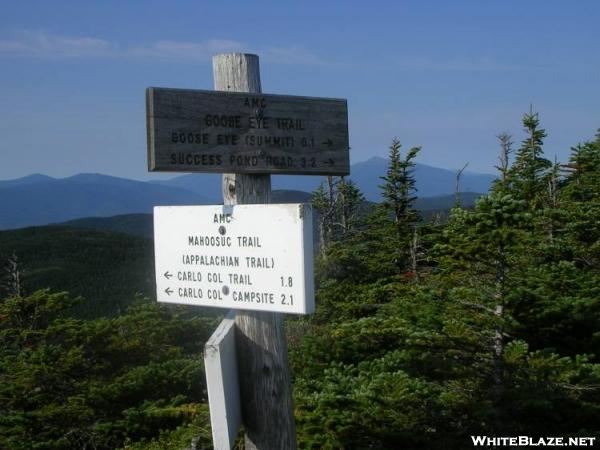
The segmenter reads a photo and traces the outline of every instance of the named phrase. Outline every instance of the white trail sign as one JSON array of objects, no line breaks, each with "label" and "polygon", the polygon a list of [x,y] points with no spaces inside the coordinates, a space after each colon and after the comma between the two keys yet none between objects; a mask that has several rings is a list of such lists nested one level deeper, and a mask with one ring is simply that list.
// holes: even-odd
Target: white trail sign
[{"label": "white trail sign", "polygon": [[159,302],[215,307],[301,314],[308,314],[314,311],[313,258],[312,214],[310,204],[270,204],[265,205],[175,206],[154,207],[154,231],[157,297]]}]

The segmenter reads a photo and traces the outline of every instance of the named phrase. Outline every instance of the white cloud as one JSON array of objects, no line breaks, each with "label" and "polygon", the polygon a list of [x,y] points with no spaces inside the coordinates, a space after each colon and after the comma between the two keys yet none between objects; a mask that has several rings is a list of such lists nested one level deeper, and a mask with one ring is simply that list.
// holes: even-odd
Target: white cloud
[{"label": "white cloud", "polygon": [[202,42],[187,42],[171,41],[167,40],[159,41],[151,45],[142,47],[133,47],[125,50],[121,56],[125,57],[144,58],[170,59],[185,60],[200,60],[209,59],[214,53],[227,52],[242,51],[244,47],[242,43],[231,40],[212,39]]},{"label": "white cloud", "polygon": [[111,43],[105,40],[91,37],[71,37],[52,35],[42,32],[24,31],[19,33],[16,37],[12,39],[0,40],[0,54],[11,55],[35,57],[56,57],[61,58],[68,57],[103,57],[111,55],[117,50]]},{"label": "white cloud", "polygon": [[[39,31],[23,31],[8,39],[0,39],[0,56],[15,56],[33,58],[106,58],[172,60],[190,61],[209,60],[214,53],[248,51],[249,47],[245,44],[234,40],[222,39],[211,39],[195,42],[183,41],[163,40],[143,46],[121,46],[106,40],[92,37],[75,37],[55,35]],[[334,63],[322,59],[307,49],[299,46],[288,47],[264,47],[255,50],[263,60],[277,64],[292,64],[314,66],[334,66]]]}]

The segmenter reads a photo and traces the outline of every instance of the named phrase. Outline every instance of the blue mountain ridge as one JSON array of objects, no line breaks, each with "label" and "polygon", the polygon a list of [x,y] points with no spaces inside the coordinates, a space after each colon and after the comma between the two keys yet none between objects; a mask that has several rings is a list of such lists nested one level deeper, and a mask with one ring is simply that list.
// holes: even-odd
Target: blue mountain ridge
[{"label": "blue mountain ridge", "polygon": [[56,179],[46,175],[40,174],[32,174],[27,176],[15,179],[9,180],[0,180],[0,189],[5,188],[25,185],[38,183],[42,182],[55,180]]},{"label": "blue mountain ridge", "polygon": [[195,204],[206,200],[195,193],[174,187],[153,185],[149,183],[124,179],[97,174],[81,174],[70,178],[45,180],[36,183],[14,184],[0,189],[0,229],[16,228],[61,222],[84,217],[104,217],[132,213],[150,213],[154,205]]},{"label": "blue mountain ridge", "polygon": [[[453,194],[455,190],[456,171],[416,163],[415,172],[417,191],[417,196],[422,197],[440,196]],[[381,201],[381,195],[379,187],[383,182],[380,177],[386,174],[388,162],[386,158],[374,157],[366,161],[353,164],[349,178],[355,182],[369,201],[377,202]],[[221,187],[221,174],[186,174],[167,180],[154,180],[149,183],[185,189],[207,197],[212,202],[218,203],[222,200]],[[282,175],[272,175],[272,189],[311,192],[327,179],[322,176]],[[468,172],[464,172],[461,177],[460,192],[486,193],[496,177],[492,175]]]},{"label": "blue mountain ridge", "polygon": [[[63,222],[86,217],[106,217],[118,215],[151,212],[153,206],[162,205],[217,204],[222,203],[221,188],[221,174],[190,174],[178,176],[168,180],[139,181],[99,174],[86,173],[60,179],[37,174],[12,180],[0,181],[0,229],[7,229]],[[453,194],[456,172],[424,165],[417,165],[415,171],[419,198]],[[381,201],[378,185],[382,184],[381,177],[387,169],[387,160],[383,158],[371,158],[370,160],[352,165],[350,178],[356,182],[369,201]],[[281,202],[289,198],[308,198],[304,193],[312,192],[326,177],[310,176],[273,175],[272,180],[272,189],[280,191],[277,195]],[[460,190],[464,192],[483,193],[488,191],[494,177],[486,174],[463,173]]]}]

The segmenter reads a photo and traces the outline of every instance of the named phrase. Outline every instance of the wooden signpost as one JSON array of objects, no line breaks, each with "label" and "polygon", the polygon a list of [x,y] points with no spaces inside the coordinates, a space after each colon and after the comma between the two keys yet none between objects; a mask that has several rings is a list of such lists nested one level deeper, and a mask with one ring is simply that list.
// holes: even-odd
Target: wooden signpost
[{"label": "wooden signpost", "polygon": [[[150,171],[223,172],[223,206],[216,207],[225,215],[230,211],[233,217],[245,208],[232,205],[269,204],[271,189],[270,174],[345,175],[349,173],[348,122],[346,100],[283,96],[262,94],[258,57],[250,54],[231,53],[213,56],[214,92],[155,88],[147,89],[148,161]],[[207,271],[200,271],[208,284],[190,286],[193,281],[180,279],[170,287],[171,278],[187,272],[184,253],[190,246],[189,236],[203,236],[203,225],[196,223],[176,225],[178,217],[160,209],[155,217],[156,231],[158,298],[165,301],[176,293],[179,300],[196,289],[221,292],[221,299],[211,299],[211,306],[225,306],[219,302],[232,300],[235,308],[235,328],[229,315],[205,345],[205,359],[215,449],[229,449],[238,430],[240,409],[245,432],[245,449],[274,450],[296,449],[296,440],[286,342],[281,312],[308,313],[312,312],[312,264],[307,255],[313,248],[308,242],[310,223],[301,221],[311,211],[306,204],[303,214],[295,204],[293,217],[300,231],[280,245],[270,240],[280,232],[267,221],[258,220],[250,231],[243,232],[244,224],[253,221],[240,219],[238,228],[224,226],[218,235],[233,237],[231,251],[238,251],[238,257],[266,257],[270,255],[247,254],[251,249],[236,238],[245,236],[252,242],[270,244],[271,263],[277,260],[273,255],[291,242],[304,242],[302,253],[302,264],[287,267],[288,275],[274,273],[271,279],[255,266],[238,273],[238,280],[270,284],[265,292],[279,294],[280,305],[264,307],[252,302],[235,302],[229,285],[224,284],[234,272],[214,270],[209,283]],[[188,240],[170,242],[162,234],[173,226]],[[281,304],[281,294],[303,300],[293,307]],[[205,236],[216,237],[214,225]],[[187,252],[195,257],[201,258],[203,252]],[[239,403],[234,391],[239,381]],[[236,365],[238,378],[230,375]],[[287,257],[280,255],[277,259],[282,264]],[[293,229],[293,221],[283,226]],[[211,256],[227,256],[226,251]],[[275,215],[281,218],[285,207]]]},{"label": "wooden signpost", "polygon": [[214,172],[331,175],[345,175],[349,173],[347,108],[346,100],[275,95],[157,88],[147,88],[148,149],[149,171]]}]

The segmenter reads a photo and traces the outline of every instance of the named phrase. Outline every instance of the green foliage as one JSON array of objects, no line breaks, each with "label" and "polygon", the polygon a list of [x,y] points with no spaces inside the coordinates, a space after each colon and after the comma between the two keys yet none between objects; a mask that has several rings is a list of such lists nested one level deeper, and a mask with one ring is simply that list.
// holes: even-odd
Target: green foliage
[{"label": "green foliage", "polygon": [[84,230],[57,226],[49,226],[0,231],[0,259],[3,263],[9,256],[14,254],[18,257],[21,270],[21,283],[22,295],[28,295],[39,289],[50,288],[57,291],[68,291],[74,296],[82,296],[88,301],[77,304],[72,313],[79,317],[96,317],[106,315],[115,315],[125,311],[135,295],[140,294],[147,297],[153,297],[153,274],[154,270],[152,242],[147,239],[114,232]]},{"label": "green foliage", "polygon": [[305,432],[301,447],[313,449],[368,448],[396,448],[399,441],[414,449],[416,444],[425,444],[431,436],[432,430],[423,427],[433,412],[429,407],[432,399],[436,397],[435,387],[426,382],[409,376],[400,369],[401,365],[393,353],[389,353],[384,358],[355,365],[332,364],[324,370],[316,383],[305,385],[304,380],[295,383],[299,400],[297,406],[301,412],[297,418],[298,424]]},{"label": "green foliage", "polygon": [[190,424],[203,410],[206,397],[201,360],[201,346],[215,325],[215,321],[199,318],[184,318],[176,311],[149,304],[134,306],[124,315],[113,319],[79,320],[67,317],[67,312],[74,302],[64,293],[51,294],[47,291],[36,291],[31,296],[7,298],[0,305],[0,408],[3,412],[0,422],[0,447],[14,449],[51,448],[56,449],[86,448],[107,449],[117,448],[125,443],[157,438],[162,430],[169,430]]},{"label": "green foliage", "polygon": [[540,197],[545,190],[547,185],[547,171],[551,166],[551,162],[543,157],[543,139],[547,136],[545,130],[539,128],[539,118],[538,114],[531,111],[523,116],[523,126],[527,134],[516,154],[516,159],[509,172],[509,180],[511,184],[512,191],[517,197],[521,198],[534,208],[540,205]]},{"label": "green foliage", "polygon": [[571,149],[571,155],[569,163],[566,167],[572,170],[569,179],[567,194],[572,201],[582,201],[597,200],[600,196],[600,130],[599,130],[594,141],[578,145]]},{"label": "green foliage", "polygon": [[396,244],[397,256],[396,262],[401,271],[410,267],[410,239],[414,227],[419,220],[419,215],[414,206],[416,198],[414,194],[416,190],[414,172],[415,163],[413,161],[421,149],[417,147],[411,148],[402,159],[400,152],[401,146],[399,139],[393,139],[390,148],[388,169],[386,175],[381,179],[385,182],[381,187],[384,201],[382,205],[394,219],[394,229],[397,240]]},{"label": "green foliage", "polygon": [[340,229],[341,238],[345,237],[355,229],[360,224],[360,215],[365,198],[364,196],[356,184],[351,180],[347,180],[342,177],[338,184],[338,194],[340,198],[338,209],[338,216],[340,221],[339,225]]},{"label": "green foliage", "polygon": [[411,148],[403,160],[400,153],[401,145],[399,139],[394,139],[390,146],[388,171],[382,179],[384,183],[381,187],[384,200],[384,204],[392,212],[396,222],[402,221],[407,214],[415,213],[411,209],[412,204],[416,199],[414,195],[416,181],[413,175],[414,165],[413,160],[417,155],[421,148]]},{"label": "green foliage", "polygon": [[210,427],[207,426],[210,422],[208,410],[208,405],[204,404],[195,409],[193,413],[194,415],[191,423],[177,427],[173,430],[162,430],[157,438],[149,439],[143,439],[137,442],[126,441],[122,450],[165,450],[169,449],[176,450],[190,448],[192,441],[195,445],[197,450],[208,450],[213,448]]},{"label": "green foliage", "polygon": [[360,225],[362,212],[364,208],[365,198],[355,183],[342,177],[336,178],[329,176],[326,184],[322,182],[312,194],[312,204],[317,213],[318,234],[318,242],[321,252],[321,256],[325,257],[329,246],[333,243],[344,239],[353,233]]},{"label": "green foliage", "polygon": [[[567,167],[543,159],[542,145],[545,132],[539,129],[537,113],[523,117],[527,135],[513,165],[509,165],[510,135],[503,138],[502,176],[489,195],[479,199],[472,210],[454,208],[445,224],[420,225],[422,258],[417,279],[397,270],[399,249],[407,244],[397,232],[394,203],[403,197],[390,181],[385,206],[374,208],[352,235],[331,245],[318,267],[317,313],[311,318],[293,322],[294,338],[290,358],[295,377],[296,413],[300,448],[393,448],[462,449],[471,445],[470,435],[600,436],[600,356],[598,352],[600,331],[600,139],[576,146]],[[395,142],[390,152],[390,173],[402,174],[399,142]],[[388,181],[402,180],[388,175]]]}]

